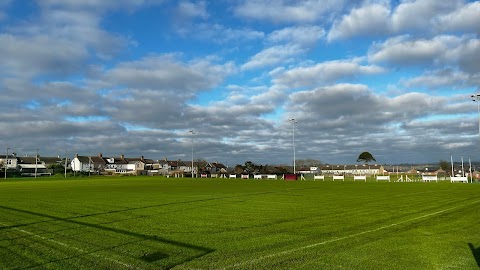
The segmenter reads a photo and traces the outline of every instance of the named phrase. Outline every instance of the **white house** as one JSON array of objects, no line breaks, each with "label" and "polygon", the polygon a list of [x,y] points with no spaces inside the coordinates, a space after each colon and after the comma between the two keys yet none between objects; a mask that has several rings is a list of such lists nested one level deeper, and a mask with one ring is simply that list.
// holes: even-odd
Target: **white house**
[{"label": "white house", "polygon": [[86,156],[79,156],[77,153],[73,159],[72,159],[71,163],[71,167],[74,172],[88,172],[92,170],[93,168],[93,164],[91,161],[90,157]]}]

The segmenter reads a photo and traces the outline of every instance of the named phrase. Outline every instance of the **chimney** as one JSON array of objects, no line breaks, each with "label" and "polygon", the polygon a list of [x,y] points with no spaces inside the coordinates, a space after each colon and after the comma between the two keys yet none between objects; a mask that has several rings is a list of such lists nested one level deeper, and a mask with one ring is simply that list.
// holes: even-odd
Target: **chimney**
[{"label": "chimney", "polygon": [[121,154],[120,158],[123,160],[124,158],[124,154]]},{"label": "chimney", "polygon": [[141,161],[144,161],[144,156],[142,154],[141,159]]},{"label": "chimney", "polygon": [[104,156],[102,155],[104,154],[100,153],[97,155],[101,158]]}]

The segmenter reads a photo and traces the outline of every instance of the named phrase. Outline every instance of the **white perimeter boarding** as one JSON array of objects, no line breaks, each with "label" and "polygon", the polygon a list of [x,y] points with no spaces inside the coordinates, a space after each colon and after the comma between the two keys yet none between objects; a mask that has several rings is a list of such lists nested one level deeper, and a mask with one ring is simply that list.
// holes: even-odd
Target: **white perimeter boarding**
[{"label": "white perimeter boarding", "polygon": [[323,175],[314,175],[314,181],[317,180],[325,180],[325,176]]},{"label": "white perimeter boarding", "polygon": [[386,181],[390,182],[390,177],[389,175],[385,176],[383,176],[377,175],[376,177],[376,181]]},{"label": "white perimeter boarding", "polygon": [[451,183],[457,182],[468,183],[468,177],[450,177]]},{"label": "white perimeter boarding", "polygon": [[337,180],[341,180],[344,181],[344,175],[334,175],[333,177],[333,181]]},{"label": "white perimeter boarding", "polygon": [[354,175],[354,181],[365,181],[366,183],[366,176],[364,175]]},{"label": "white perimeter boarding", "polygon": [[431,182],[433,181],[438,182],[438,178],[435,174],[435,176],[422,175],[422,181],[425,182]]}]

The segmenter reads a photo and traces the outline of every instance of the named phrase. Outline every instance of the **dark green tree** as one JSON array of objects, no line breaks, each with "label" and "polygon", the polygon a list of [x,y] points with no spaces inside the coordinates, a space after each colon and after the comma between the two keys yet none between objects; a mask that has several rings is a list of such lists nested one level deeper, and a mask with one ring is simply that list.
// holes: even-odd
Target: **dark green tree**
[{"label": "dark green tree", "polygon": [[376,160],[373,156],[373,155],[368,152],[362,152],[357,159],[357,162],[363,162],[367,163],[371,161],[376,161]]},{"label": "dark green tree", "polygon": [[444,160],[440,160],[439,163],[439,167],[443,170],[447,172],[450,171],[451,167],[449,162]]}]

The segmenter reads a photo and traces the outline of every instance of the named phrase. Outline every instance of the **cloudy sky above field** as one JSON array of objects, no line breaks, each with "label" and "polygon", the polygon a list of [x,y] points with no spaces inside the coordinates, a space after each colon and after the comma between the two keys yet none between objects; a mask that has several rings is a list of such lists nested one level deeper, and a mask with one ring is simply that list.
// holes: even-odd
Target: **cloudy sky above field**
[{"label": "cloudy sky above field", "polygon": [[1,147],[22,155],[33,155],[37,149],[44,156],[69,154],[119,156],[178,159],[191,160],[192,142],[195,157],[224,163],[231,166],[248,161],[264,164],[292,164],[292,125],[287,119],[295,118],[296,159],[318,159],[325,163],[354,163],[361,152],[368,151],[382,164],[418,162],[436,162],[450,159],[450,152],[458,161],[461,155],[480,161],[477,105],[469,96],[480,91],[480,1],[400,0],[331,1],[251,0],[186,1],[160,0],[46,0],[30,1],[0,0],[0,133]]}]

